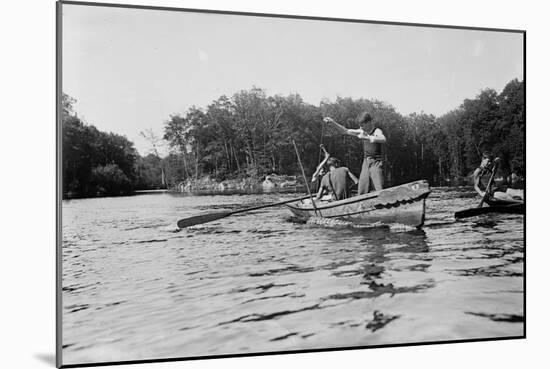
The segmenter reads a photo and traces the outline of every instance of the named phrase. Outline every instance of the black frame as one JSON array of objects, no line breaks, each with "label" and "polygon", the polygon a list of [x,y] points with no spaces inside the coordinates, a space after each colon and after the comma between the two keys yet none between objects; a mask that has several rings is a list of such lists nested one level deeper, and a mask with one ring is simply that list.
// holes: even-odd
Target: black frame
[{"label": "black frame", "polygon": [[[333,22],[360,23],[452,29],[516,33],[523,33],[523,65],[525,108],[527,107],[527,73],[526,69],[527,55],[527,30],[479,27],[384,21],[281,14],[259,13],[232,11],[155,6],[111,3],[100,3],[83,1],[57,0],[56,5],[56,368],[72,368],[98,366],[155,363],[229,358],[293,354],[357,350],[381,348],[420,346],[448,344],[526,339],[527,311],[526,297],[527,291],[527,277],[525,271],[527,267],[527,252],[524,246],[523,302],[524,316],[523,334],[518,336],[472,339],[447,340],[362,346],[264,352],[258,352],[242,354],[211,355],[192,357],[180,357],[157,359],[102,362],[62,365],[62,229],[62,126],[61,122],[62,72],[62,4],[72,5],[119,8],[154,10],[193,13],[231,15],[292,19],[329,21]],[[524,135],[525,179],[527,184],[527,164],[526,135]],[[527,213],[523,221],[524,245],[526,242]],[[527,122],[527,113],[525,109],[525,119]]]}]

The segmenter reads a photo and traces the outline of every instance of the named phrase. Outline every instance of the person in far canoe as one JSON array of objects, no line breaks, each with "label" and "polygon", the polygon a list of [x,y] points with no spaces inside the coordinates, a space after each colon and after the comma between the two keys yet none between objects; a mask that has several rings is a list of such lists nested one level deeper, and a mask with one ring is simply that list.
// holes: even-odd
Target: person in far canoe
[{"label": "person in far canoe", "polygon": [[[374,123],[371,115],[367,112],[362,112],[356,119],[356,123],[358,123],[360,128],[356,129],[346,129],[340,125],[340,127],[344,129],[346,134],[360,138],[363,143],[364,158],[360,175],[358,189],[358,195],[367,194],[371,189],[370,182],[372,181],[373,186],[376,191],[382,190],[384,185],[383,162],[382,145],[386,143],[386,138],[380,127]],[[328,123],[336,123],[331,117],[327,117],[323,120]]]},{"label": "person in far canoe", "polygon": [[524,190],[525,184],[521,169],[516,168],[512,167],[512,170],[510,174],[507,179],[508,188],[506,192],[510,195],[516,198],[524,199]]},{"label": "person in far canoe", "polygon": [[475,169],[473,174],[474,182],[474,188],[481,197],[485,198],[486,192],[489,191],[489,196],[497,200],[516,202],[523,200],[523,194],[520,196],[515,196],[510,193],[508,189],[501,188],[496,186],[487,189],[488,182],[494,169],[498,162],[499,158],[494,159],[492,154],[486,150],[482,155],[482,159],[479,167]]},{"label": "person in far canoe", "polygon": [[332,157],[327,160],[327,165],[329,168],[329,172],[322,178],[316,199],[321,199],[326,194],[332,195],[332,200],[341,200],[350,197],[350,186],[348,186],[348,177],[356,184],[358,183],[357,177],[346,167],[341,167],[338,159]]}]

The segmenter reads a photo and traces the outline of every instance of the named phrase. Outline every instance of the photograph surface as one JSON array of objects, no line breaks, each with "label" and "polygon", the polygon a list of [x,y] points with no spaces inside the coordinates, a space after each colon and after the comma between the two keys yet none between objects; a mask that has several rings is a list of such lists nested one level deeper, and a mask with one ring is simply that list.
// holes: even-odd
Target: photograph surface
[{"label": "photograph surface", "polygon": [[58,359],[61,366],[211,357],[525,337],[524,249],[525,245],[525,31],[397,24],[378,22],[167,9],[90,5],[60,2],[58,8],[59,201],[58,284]]}]

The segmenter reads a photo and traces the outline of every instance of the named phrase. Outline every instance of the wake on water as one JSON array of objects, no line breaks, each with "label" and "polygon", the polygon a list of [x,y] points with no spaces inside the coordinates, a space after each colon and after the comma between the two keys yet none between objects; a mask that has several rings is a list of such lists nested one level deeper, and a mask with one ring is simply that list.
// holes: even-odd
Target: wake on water
[{"label": "wake on water", "polygon": [[343,228],[366,229],[371,229],[388,228],[392,232],[407,232],[412,231],[418,228],[402,224],[384,224],[380,222],[363,225],[355,224],[355,223],[339,219],[332,218],[316,217],[311,217],[307,219],[305,223],[309,225],[316,225],[324,227],[333,228]]}]

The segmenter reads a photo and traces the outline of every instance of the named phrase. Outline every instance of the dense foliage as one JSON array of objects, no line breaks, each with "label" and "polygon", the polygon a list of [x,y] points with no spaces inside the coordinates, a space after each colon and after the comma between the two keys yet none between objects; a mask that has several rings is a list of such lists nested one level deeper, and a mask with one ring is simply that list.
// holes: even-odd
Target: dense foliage
[{"label": "dense foliage", "polygon": [[159,166],[160,159],[148,157],[140,158],[131,141],[118,134],[101,132],[92,125],[85,124],[76,114],[73,110],[74,99],[64,94],[62,102],[62,130],[63,134],[62,147],[63,197],[72,197],[99,196],[127,194],[138,188],[154,188],[155,182],[159,182],[160,176],[156,177],[156,173],[160,171]]},{"label": "dense foliage", "polygon": [[388,186],[418,179],[427,179],[434,185],[464,181],[478,165],[483,151],[488,150],[501,158],[501,169],[503,176],[513,172],[522,176],[525,170],[525,108],[524,83],[517,80],[511,80],[500,94],[491,89],[486,89],[473,99],[467,99],[457,108],[439,117],[422,113],[403,116],[387,103],[364,99],[338,98],[334,101],[324,101],[318,106],[308,104],[297,94],[286,96],[267,96],[264,91],[258,88],[238,92],[230,97],[222,96],[204,108],[192,107],[183,114],[172,115],[165,123],[163,139],[170,145],[170,154],[162,159],[156,149],[161,140],[151,132],[141,134],[153,145],[152,153],[144,157],[139,156],[132,143],[123,136],[99,131],[94,126],[83,123],[73,110],[74,99],[64,94],[62,103],[63,119],[63,193],[65,197],[127,194],[136,189],[152,189],[176,186],[182,182],[207,177],[217,180],[252,178],[260,181],[266,174],[299,175],[300,171],[292,140],[296,143],[306,173],[311,174],[320,160],[319,144],[324,144],[328,151],[354,172],[359,175],[362,159],[362,143],[355,137],[340,135],[321,121],[324,116],[329,116],[349,128],[356,128],[355,119],[360,112],[369,111],[388,139],[385,148],[385,173]]}]

